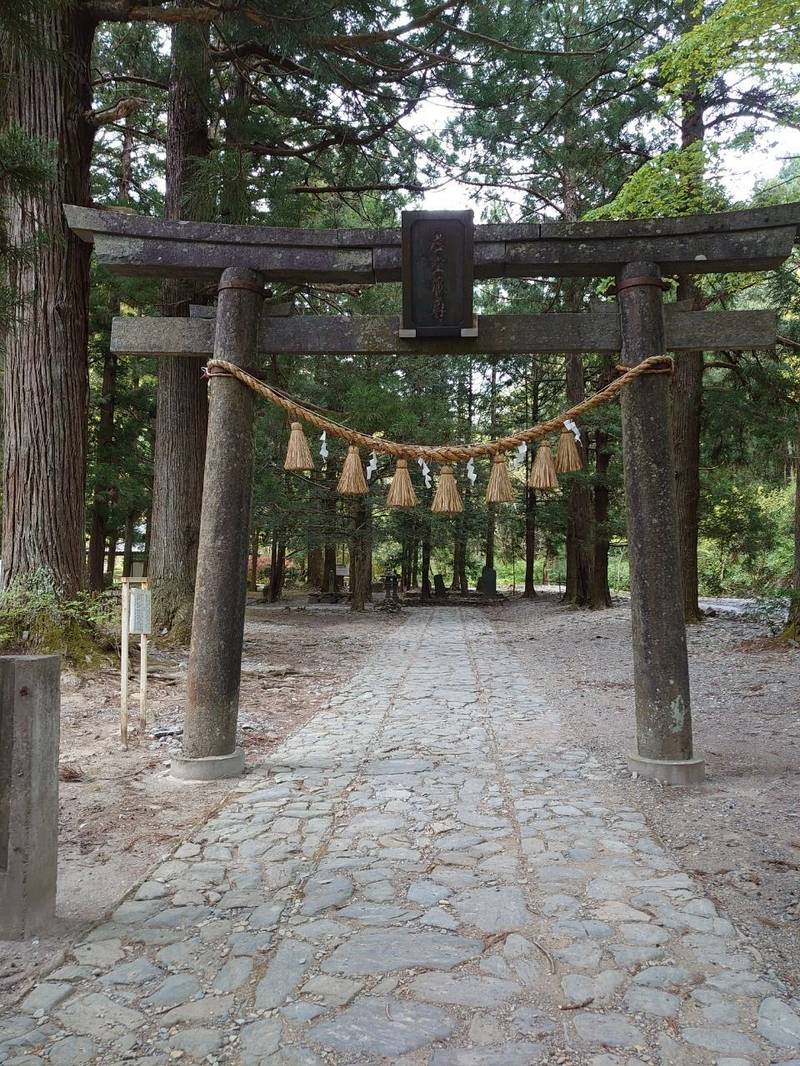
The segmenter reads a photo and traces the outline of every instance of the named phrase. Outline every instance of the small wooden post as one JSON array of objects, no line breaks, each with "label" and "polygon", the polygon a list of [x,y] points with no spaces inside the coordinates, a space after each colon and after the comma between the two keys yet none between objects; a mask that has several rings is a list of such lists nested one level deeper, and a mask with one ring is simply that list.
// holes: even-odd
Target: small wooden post
[{"label": "small wooden post", "polygon": [[[669,405],[670,376],[652,374],[633,382],[622,394],[622,430],[630,562],[633,651],[638,754],[630,756],[629,765],[635,772],[666,782],[682,784],[703,780],[704,764],[693,752],[686,636],[683,613]],[[630,365],[666,352],[660,266],[651,262],[633,262],[621,269],[617,281],[624,362]]]},{"label": "small wooden post", "polygon": [[56,656],[1,656],[0,661],[0,939],[25,939],[37,933],[51,933],[56,908],[59,804],[60,657]]},{"label": "small wooden post", "polygon": [[130,588],[130,578],[122,578],[121,635],[121,676],[120,739],[123,747],[128,748],[129,681],[128,680],[129,666]]},{"label": "small wooden post", "polygon": [[[140,715],[139,733],[140,743],[144,743],[147,730],[147,703],[149,635],[143,631],[140,635],[140,688],[139,693]],[[145,590],[149,589],[149,581],[145,578],[141,587]]]},{"label": "small wooden post", "polygon": [[[207,445],[191,643],[187,684],[188,694],[183,741],[183,758],[173,760],[172,773],[183,780],[208,780],[239,775],[243,767],[243,753],[236,749],[236,737],[246,597],[246,582],[252,478],[253,393],[239,381],[222,376],[210,380]],[[229,268],[223,273],[219,288],[214,356],[246,367],[256,361],[258,324],[263,296],[263,282],[256,272],[242,268]]]}]

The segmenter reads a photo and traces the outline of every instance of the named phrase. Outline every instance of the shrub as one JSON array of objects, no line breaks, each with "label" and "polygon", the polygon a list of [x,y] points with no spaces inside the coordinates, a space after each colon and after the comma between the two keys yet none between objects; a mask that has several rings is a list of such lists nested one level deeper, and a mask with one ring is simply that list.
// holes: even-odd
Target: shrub
[{"label": "shrub", "polygon": [[7,589],[0,591],[0,650],[4,653],[58,653],[70,664],[79,668],[94,665],[108,652],[115,648],[120,621],[119,607],[112,593],[78,593],[73,599],[65,599],[56,586],[50,573],[43,569],[15,580]]}]

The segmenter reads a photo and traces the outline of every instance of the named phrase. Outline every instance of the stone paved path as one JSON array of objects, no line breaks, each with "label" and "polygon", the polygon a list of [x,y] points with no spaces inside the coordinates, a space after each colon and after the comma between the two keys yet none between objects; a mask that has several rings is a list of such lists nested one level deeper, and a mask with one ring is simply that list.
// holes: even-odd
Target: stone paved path
[{"label": "stone paved path", "polygon": [[521,1066],[538,1063],[608,1066],[800,1063],[800,1015],[784,989],[760,973],[759,958],[692,880],[666,856],[637,811],[617,803],[612,775],[559,729],[557,710],[542,701],[477,611],[410,612],[403,626],[321,715],[277,750],[262,774],[250,778],[229,804],[186,843],[28,995],[17,1014],[0,1019],[0,1061],[14,1066],[180,1062],[241,1063],[247,1066],[396,1063],[406,1066]]}]

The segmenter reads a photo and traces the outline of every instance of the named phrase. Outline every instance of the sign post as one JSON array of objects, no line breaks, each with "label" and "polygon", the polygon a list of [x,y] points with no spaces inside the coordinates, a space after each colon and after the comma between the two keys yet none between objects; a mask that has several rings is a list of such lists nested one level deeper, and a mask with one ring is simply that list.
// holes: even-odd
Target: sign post
[{"label": "sign post", "polygon": [[140,677],[139,696],[140,710],[139,729],[140,739],[144,737],[147,726],[147,694],[148,638],[152,628],[152,593],[149,587],[147,578],[122,578],[121,680],[121,703],[120,736],[123,747],[128,747],[129,686],[128,682],[130,634],[140,635]]}]

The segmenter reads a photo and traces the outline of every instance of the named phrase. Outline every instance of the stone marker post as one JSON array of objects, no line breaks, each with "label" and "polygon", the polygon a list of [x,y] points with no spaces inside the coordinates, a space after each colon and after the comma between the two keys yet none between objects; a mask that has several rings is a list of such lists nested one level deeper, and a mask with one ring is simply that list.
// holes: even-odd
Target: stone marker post
[{"label": "stone marker post", "polygon": [[[666,374],[651,374],[635,381],[622,392],[622,431],[630,565],[634,678],[638,753],[629,757],[629,767],[642,775],[677,785],[698,782],[704,778],[704,760],[694,757],[693,749],[686,636],[683,612],[670,419],[670,377]],[[624,363],[631,365],[666,352],[660,266],[651,262],[634,262],[623,267],[618,276],[617,285]]]},{"label": "stone marker post", "polygon": [[[182,758],[173,760],[172,774],[180,779],[201,781],[235,776],[243,771],[243,752],[236,748],[236,739],[244,624],[253,456],[253,392],[234,378],[221,376],[210,379],[208,432],[188,679]],[[263,299],[263,281],[256,272],[242,268],[225,269],[220,282],[213,356],[245,367],[256,362],[258,325]]]},{"label": "stone marker post", "polygon": [[60,724],[60,657],[55,655],[43,656],[0,656],[0,939],[22,939],[47,930],[55,915],[57,878],[58,818],[58,767]]}]

